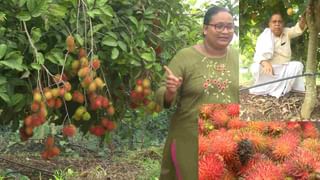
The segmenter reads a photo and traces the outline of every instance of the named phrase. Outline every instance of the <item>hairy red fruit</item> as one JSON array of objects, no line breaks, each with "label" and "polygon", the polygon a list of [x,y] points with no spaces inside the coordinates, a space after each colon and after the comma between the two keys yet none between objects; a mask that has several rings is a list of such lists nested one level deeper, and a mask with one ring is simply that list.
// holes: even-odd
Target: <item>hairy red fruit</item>
[{"label": "hairy red fruit", "polygon": [[35,101],[31,104],[31,108],[32,112],[36,112],[39,111],[40,107],[40,106],[39,102]]},{"label": "hairy red fruit", "polygon": [[274,141],[272,149],[274,150],[272,152],[275,159],[282,160],[287,157],[288,157],[294,153],[300,142],[300,139],[298,135],[293,133],[288,133],[284,134],[280,137]]},{"label": "hairy red fruit", "polygon": [[230,116],[238,116],[240,111],[240,105],[238,104],[228,104],[226,108],[227,108],[227,111]]},{"label": "hairy red fruit", "polygon": [[45,147],[48,149],[53,147],[54,145],[54,137],[52,136],[48,136],[46,140]]},{"label": "hairy red fruit", "polygon": [[252,169],[249,169],[249,170],[245,176],[247,180],[266,179],[271,180],[275,180],[284,179],[285,177],[284,173],[281,170],[281,169],[270,160],[263,160],[253,165]]},{"label": "hairy red fruit", "polygon": [[95,59],[91,62],[93,63],[91,64],[94,70],[97,70],[100,66],[100,60],[99,59]]},{"label": "hairy red fruit", "polygon": [[57,109],[59,109],[62,105],[62,100],[59,98],[58,97],[55,101],[55,106],[53,106]]},{"label": "hairy red fruit", "polygon": [[202,157],[199,161],[199,166],[198,170],[199,176],[199,180],[220,179],[222,179],[224,171],[224,162],[222,157],[216,154],[212,153]]},{"label": "hairy red fruit", "polygon": [[107,112],[110,116],[114,115],[115,111],[114,107],[111,105],[107,108]]},{"label": "hairy red fruit", "polygon": [[215,110],[214,112],[210,114],[210,119],[213,121],[214,125],[219,126],[217,127],[222,127],[226,126],[227,123],[229,119],[229,117],[225,111],[223,110]]},{"label": "hairy red fruit", "polygon": [[80,60],[82,57],[86,57],[87,55],[87,53],[85,49],[83,48],[79,48],[79,52],[78,57]]},{"label": "hairy red fruit", "polygon": [[66,136],[70,137],[74,136],[76,132],[76,127],[72,124],[68,124],[70,125],[65,125],[63,129],[62,130],[63,135]]}]

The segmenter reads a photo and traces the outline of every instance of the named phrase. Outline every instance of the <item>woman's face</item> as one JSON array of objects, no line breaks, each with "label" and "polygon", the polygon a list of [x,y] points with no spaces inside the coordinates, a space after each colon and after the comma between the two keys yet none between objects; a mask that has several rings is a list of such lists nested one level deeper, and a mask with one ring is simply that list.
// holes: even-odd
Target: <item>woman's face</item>
[{"label": "woman's face", "polygon": [[211,20],[208,25],[204,25],[204,31],[205,39],[208,43],[211,46],[215,48],[220,48],[222,49],[227,47],[231,41],[233,37],[234,31],[234,25],[233,18],[230,13],[226,12],[220,12],[211,17]]}]

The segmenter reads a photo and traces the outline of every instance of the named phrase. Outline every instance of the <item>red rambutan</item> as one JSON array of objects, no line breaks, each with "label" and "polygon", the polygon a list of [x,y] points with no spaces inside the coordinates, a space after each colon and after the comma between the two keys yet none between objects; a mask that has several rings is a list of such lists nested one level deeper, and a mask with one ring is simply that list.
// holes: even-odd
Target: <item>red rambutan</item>
[{"label": "red rambutan", "polygon": [[199,180],[218,180],[222,178],[224,173],[224,163],[222,157],[216,154],[211,153],[207,155],[202,157],[199,161],[199,171],[198,169],[199,176]]}]

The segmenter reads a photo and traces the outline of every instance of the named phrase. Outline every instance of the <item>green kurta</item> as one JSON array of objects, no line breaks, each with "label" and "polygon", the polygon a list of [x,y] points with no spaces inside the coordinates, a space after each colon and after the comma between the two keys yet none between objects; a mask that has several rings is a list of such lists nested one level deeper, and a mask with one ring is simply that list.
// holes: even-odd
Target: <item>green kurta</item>
[{"label": "green kurta", "polygon": [[[171,146],[174,141],[176,148],[176,157],[178,172],[183,180],[198,180],[198,118],[199,108],[202,104],[223,103],[238,103],[239,99],[239,79],[238,52],[230,47],[226,56],[215,58],[209,58],[204,56],[193,47],[189,47],[179,51],[171,61],[168,66],[176,77],[183,77],[183,82],[178,91],[177,96],[171,105],[177,105],[176,111],[171,119],[168,136],[165,144],[162,162],[160,180],[171,180],[178,179],[176,176],[176,170],[171,157]],[[161,87],[156,91],[156,102],[164,108],[164,94],[166,90],[165,84],[166,76],[165,74]]]}]

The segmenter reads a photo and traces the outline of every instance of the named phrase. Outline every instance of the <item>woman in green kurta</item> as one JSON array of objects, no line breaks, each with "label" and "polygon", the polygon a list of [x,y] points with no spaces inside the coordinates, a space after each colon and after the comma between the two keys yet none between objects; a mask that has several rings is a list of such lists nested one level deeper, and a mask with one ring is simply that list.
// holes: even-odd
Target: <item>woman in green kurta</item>
[{"label": "woman in green kurta", "polygon": [[217,103],[237,103],[239,90],[238,85],[238,52],[228,45],[232,39],[234,30],[233,17],[226,8],[212,7],[207,12],[204,19],[204,27],[203,31],[204,37],[204,43],[200,44],[180,50],[171,61],[167,67],[165,66],[166,72],[162,86],[156,91],[156,100],[162,107],[167,108],[176,105],[177,107],[176,111],[171,119],[168,136],[165,145],[163,155],[160,180],[172,180],[176,179],[191,180],[198,180],[198,117],[199,109],[202,104]]}]

